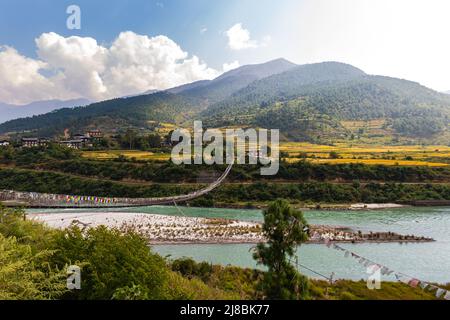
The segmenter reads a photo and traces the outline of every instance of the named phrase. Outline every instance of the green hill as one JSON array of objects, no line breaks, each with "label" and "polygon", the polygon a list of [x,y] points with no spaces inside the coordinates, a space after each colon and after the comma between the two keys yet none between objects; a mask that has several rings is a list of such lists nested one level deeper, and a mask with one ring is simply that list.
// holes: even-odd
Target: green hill
[{"label": "green hill", "polygon": [[[443,142],[449,137],[450,109],[450,96],[436,92],[413,82],[399,79],[369,75],[350,65],[334,62],[297,66],[283,59],[279,59],[264,64],[245,66],[226,73],[213,81],[200,81],[169,90],[148,95],[106,101],[75,109],[64,109],[35,117],[10,121],[0,125],[0,133],[36,131],[40,135],[59,135],[67,128],[77,131],[87,127],[97,127],[106,132],[112,132],[125,127],[151,129],[151,121],[190,125],[193,120],[203,119],[207,126],[226,126],[235,125],[280,128],[284,137],[293,140],[304,140],[316,142],[325,142],[335,139],[354,139],[364,135],[370,138],[375,135],[417,140],[422,143]],[[376,120],[380,127],[372,133],[366,130],[365,124]]]},{"label": "green hill", "polygon": [[179,94],[185,97],[203,99],[209,105],[220,101],[229,97],[234,93],[256,81],[291,70],[298,66],[284,59],[277,59],[263,64],[247,65],[227,72],[215,79],[210,81],[200,81],[169,90],[169,92]]},{"label": "green hill", "polygon": [[431,139],[440,133],[447,132],[450,121],[450,97],[409,81],[392,78],[366,75],[358,69],[344,64],[330,62],[299,67],[286,72],[260,80],[235,93],[231,97],[209,107],[202,114],[209,126],[250,125],[271,128],[281,128],[283,133],[292,139],[316,140],[316,136],[338,135],[347,136],[353,134],[342,125],[343,121],[357,121],[384,120],[383,128],[398,135],[418,138]]},{"label": "green hill", "polygon": [[90,127],[98,128],[105,132],[114,132],[122,127],[148,128],[150,121],[173,122],[182,122],[189,118],[191,114],[196,113],[195,109],[198,105],[191,99],[164,92],[159,92],[154,94],[127,98],[117,99],[95,103],[88,106],[71,109],[65,108],[43,115],[9,121],[0,125],[0,132],[6,133],[11,132],[34,131],[36,135],[46,136],[59,135],[67,128],[74,132]]}]

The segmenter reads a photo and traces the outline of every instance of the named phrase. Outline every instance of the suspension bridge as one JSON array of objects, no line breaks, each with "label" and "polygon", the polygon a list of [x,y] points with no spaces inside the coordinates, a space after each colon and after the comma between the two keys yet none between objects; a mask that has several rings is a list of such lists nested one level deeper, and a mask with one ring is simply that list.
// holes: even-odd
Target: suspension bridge
[{"label": "suspension bridge", "polygon": [[90,208],[113,207],[138,207],[169,204],[180,203],[196,199],[209,193],[221,185],[225,180],[229,174],[234,164],[234,160],[226,169],[220,177],[206,187],[197,191],[192,192],[188,194],[168,197],[150,198],[118,198],[91,196],[70,195],[50,194],[31,192],[23,192],[8,190],[0,190],[0,201],[6,205],[31,207],[40,208]]}]

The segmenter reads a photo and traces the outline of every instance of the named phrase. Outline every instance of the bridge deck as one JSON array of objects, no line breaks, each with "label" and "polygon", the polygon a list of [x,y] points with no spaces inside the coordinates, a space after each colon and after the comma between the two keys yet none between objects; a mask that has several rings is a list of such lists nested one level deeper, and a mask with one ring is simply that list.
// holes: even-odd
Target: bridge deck
[{"label": "bridge deck", "polygon": [[32,192],[23,192],[7,190],[0,191],[0,201],[6,205],[11,206],[22,206],[40,208],[79,208],[126,207],[138,207],[156,205],[171,204],[180,202],[184,202],[196,199],[209,193],[221,185],[228,175],[233,167],[233,162],[227,168],[223,174],[215,181],[203,189],[184,195],[180,195],[171,197],[151,198],[115,198],[91,196],[68,195],[48,194]]}]

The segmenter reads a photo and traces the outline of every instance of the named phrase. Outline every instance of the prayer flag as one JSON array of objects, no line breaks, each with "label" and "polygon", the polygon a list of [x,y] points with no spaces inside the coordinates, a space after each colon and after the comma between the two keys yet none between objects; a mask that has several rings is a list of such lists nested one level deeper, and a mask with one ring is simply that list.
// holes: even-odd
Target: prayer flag
[{"label": "prayer flag", "polygon": [[444,297],[445,300],[450,300],[450,291],[447,291]]},{"label": "prayer flag", "polygon": [[410,286],[414,288],[415,288],[419,285],[420,281],[416,279],[412,279],[408,284]]},{"label": "prayer flag", "polygon": [[420,286],[422,290],[426,290],[427,289],[429,285],[426,283],[422,282],[421,281]]},{"label": "prayer flag", "polygon": [[439,288],[438,289],[436,293],[436,298],[441,298],[446,292],[446,290]]}]

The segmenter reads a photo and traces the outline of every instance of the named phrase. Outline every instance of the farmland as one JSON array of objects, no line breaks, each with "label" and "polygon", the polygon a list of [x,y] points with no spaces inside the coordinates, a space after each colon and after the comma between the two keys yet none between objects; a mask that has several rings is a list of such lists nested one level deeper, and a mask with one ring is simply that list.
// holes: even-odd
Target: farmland
[{"label": "farmland", "polygon": [[281,144],[280,149],[285,160],[290,163],[305,159],[314,163],[344,164],[353,163],[360,163],[370,165],[380,165],[421,166],[446,166],[450,164],[450,146],[421,146],[417,145],[405,146],[380,146],[356,144],[355,145],[343,143],[332,145],[318,145],[307,143],[298,143],[290,142]]},{"label": "farmland", "polygon": [[96,160],[116,160],[123,157],[129,160],[144,161],[166,161],[170,159],[170,154],[160,153],[156,153],[143,151],[129,150],[107,150],[105,151],[86,151],[82,153],[82,156],[87,159]]},{"label": "farmland", "polygon": [[[441,167],[450,165],[450,146],[421,146],[417,145],[407,146],[380,146],[356,144],[355,145],[343,143],[332,145],[319,145],[307,143],[288,142],[286,143],[281,143],[280,150],[283,159],[287,162],[292,163],[304,160],[314,163],[320,164],[324,163],[331,164],[344,164],[359,163],[369,165],[404,166],[418,166]],[[122,157],[129,160],[144,161],[166,161],[170,159],[170,153],[129,150],[106,150],[104,151],[86,151],[82,153],[83,158],[94,160],[116,160]]]}]

